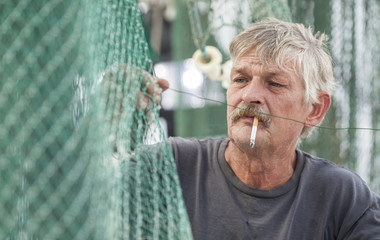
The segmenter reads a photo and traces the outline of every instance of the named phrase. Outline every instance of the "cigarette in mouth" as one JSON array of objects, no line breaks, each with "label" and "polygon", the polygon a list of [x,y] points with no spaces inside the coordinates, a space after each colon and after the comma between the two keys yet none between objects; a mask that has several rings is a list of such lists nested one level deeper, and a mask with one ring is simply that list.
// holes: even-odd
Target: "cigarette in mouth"
[{"label": "cigarette in mouth", "polygon": [[256,132],[257,132],[258,118],[256,117],[254,117],[252,128],[250,140],[250,147],[253,148],[255,144]]}]

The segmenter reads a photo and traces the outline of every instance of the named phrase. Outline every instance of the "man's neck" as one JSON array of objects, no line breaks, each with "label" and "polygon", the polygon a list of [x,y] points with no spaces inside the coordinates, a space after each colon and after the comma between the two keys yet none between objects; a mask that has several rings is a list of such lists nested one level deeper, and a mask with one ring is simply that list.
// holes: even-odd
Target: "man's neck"
[{"label": "man's neck", "polygon": [[281,155],[275,151],[261,151],[257,149],[246,152],[238,148],[234,143],[230,142],[227,147],[225,154],[226,161],[239,179],[247,185],[254,188],[264,190],[270,190],[281,186],[289,180],[293,174],[296,166],[296,153],[294,147],[286,151],[281,151]]}]

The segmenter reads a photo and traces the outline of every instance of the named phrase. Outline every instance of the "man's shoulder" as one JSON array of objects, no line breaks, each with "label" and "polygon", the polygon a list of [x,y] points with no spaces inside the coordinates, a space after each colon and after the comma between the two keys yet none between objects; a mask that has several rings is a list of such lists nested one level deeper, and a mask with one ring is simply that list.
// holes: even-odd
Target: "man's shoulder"
[{"label": "man's shoulder", "polygon": [[228,139],[223,137],[199,139],[193,138],[170,137],[169,142],[171,146],[174,159],[178,166],[188,166],[185,164],[189,164],[193,167],[196,162],[208,165],[210,164],[220,157],[223,152],[224,154],[224,149],[228,142]]},{"label": "man's shoulder", "polygon": [[359,198],[363,197],[367,198],[374,194],[372,192],[366,183],[358,174],[351,170],[343,166],[338,165],[328,160],[314,156],[305,152],[301,152],[305,161],[304,166],[304,174],[311,176],[310,180],[314,181],[314,186],[318,188],[321,187],[329,190],[331,195],[337,194],[342,196],[346,196],[352,199],[353,195]]},{"label": "man's shoulder", "polygon": [[307,168],[313,172],[316,176],[323,178],[328,178],[328,179],[332,178],[336,180],[340,180],[345,181],[349,180],[363,182],[363,181],[360,176],[351,170],[343,166],[341,166],[329,160],[322,158],[317,157],[305,152],[299,151],[303,156],[305,163],[305,168]]},{"label": "man's shoulder", "polygon": [[[313,156],[307,153],[303,153],[304,159],[305,160],[304,173],[307,177],[304,177],[302,185],[307,188],[309,192],[314,192],[319,199],[321,204],[327,204],[326,208],[332,208],[334,212],[353,220],[357,219],[373,206],[378,206],[379,198],[369,187],[365,181],[357,174],[351,170],[327,160]],[[351,222],[348,226],[353,223]]]}]

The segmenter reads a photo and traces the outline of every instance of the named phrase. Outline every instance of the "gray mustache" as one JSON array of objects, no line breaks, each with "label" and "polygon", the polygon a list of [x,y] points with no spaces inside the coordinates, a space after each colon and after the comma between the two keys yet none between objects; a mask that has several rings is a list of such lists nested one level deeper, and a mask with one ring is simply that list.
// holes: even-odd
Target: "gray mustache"
[{"label": "gray mustache", "polygon": [[230,113],[230,116],[229,116],[233,123],[234,122],[235,122],[242,117],[257,117],[259,121],[263,122],[265,127],[269,127],[271,122],[271,118],[259,107],[255,106],[248,106],[240,104]]}]

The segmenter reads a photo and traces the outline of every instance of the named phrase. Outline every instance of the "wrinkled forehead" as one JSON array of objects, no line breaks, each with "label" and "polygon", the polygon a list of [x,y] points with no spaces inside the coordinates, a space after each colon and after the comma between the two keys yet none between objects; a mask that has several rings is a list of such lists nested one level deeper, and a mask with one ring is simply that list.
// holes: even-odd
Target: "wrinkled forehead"
[{"label": "wrinkled forehead", "polygon": [[250,65],[254,65],[260,68],[260,71],[263,71],[277,73],[283,72],[289,74],[294,74],[298,76],[301,76],[298,65],[295,59],[294,52],[285,53],[281,54],[277,54],[272,51],[260,51],[260,49],[252,48],[247,48],[246,50],[231,58],[233,65],[232,71],[238,71],[245,67]]}]

